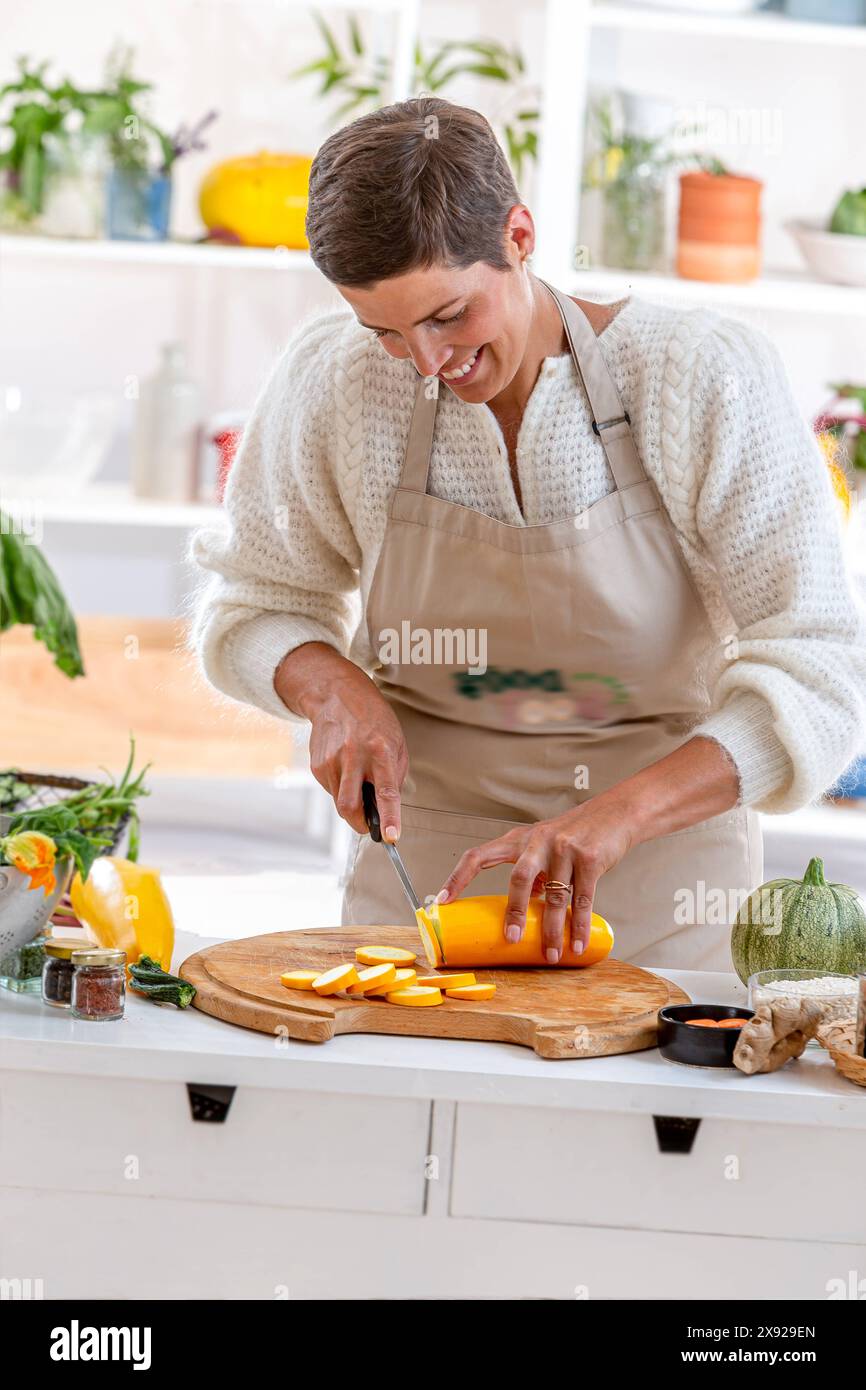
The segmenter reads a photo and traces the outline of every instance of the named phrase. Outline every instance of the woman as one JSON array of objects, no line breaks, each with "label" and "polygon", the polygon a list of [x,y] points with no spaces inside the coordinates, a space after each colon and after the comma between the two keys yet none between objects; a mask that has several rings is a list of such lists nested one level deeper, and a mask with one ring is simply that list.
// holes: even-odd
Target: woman
[{"label": "woman", "polygon": [[631,298],[612,306],[569,299],[532,275],[534,224],[487,122],[476,112],[424,97],[364,116],[325,141],[313,165],[307,226],[313,261],[348,304],[299,329],[254,408],[227,490],[228,533],[200,533],[193,554],[212,577],[199,605],[195,639],[208,679],[225,693],[284,718],[309,719],[311,769],[356,833],[344,903],[345,924],[409,921],[400,887],[384,852],[365,835],[361,782],[372,780],[386,837],[397,840],[418,894],[508,891],[505,937],[519,939],[530,894],[545,885],[544,942],[548,961],[559,959],[569,904],[574,949],[587,942],[592,907],[613,923],[620,958],[683,968],[727,968],[730,914],[763,874],[756,810],[787,812],[822,794],[856,752],[863,729],[864,639],[841,555],[838,519],[820,454],[792,399],[778,355],[761,334],[705,310],[678,311]]}]

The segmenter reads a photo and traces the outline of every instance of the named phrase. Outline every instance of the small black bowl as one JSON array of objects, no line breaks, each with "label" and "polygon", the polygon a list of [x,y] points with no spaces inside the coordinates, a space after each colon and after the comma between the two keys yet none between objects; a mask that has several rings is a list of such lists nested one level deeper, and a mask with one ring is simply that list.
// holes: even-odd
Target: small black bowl
[{"label": "small black bowl", "polygon": [[734,1017],[748,1019],[753,1016],[753,1010],[734,1006],[689,1004],[661,1008],[658,1014],[658,1044],[661,1054],[667,1059],[681,1064],[704,1067],[733,1067],[733,1054],[741,1029],[723,1029],[692,1026],[687,1020],[709,1018],[717,1020]]}]

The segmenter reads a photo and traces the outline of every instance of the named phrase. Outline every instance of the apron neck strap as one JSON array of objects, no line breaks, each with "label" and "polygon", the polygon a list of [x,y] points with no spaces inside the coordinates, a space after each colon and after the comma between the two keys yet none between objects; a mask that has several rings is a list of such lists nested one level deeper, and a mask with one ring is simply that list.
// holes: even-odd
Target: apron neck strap
[{"label": "apron neck strap", "polygon": [[439,382],[438,377],[428,378],[419,375],[417,383],[400,483],[401,489],[426,494],[438,396]]},{"label": "apron neck strap", "polygon": [[[544,281],[540,280],[558,306],[576,372],[587,397],[592,415],[592,428],[599,437],[618,491],[643,481],[647,476],[633,439],[629,419],[598,343],[596,335],[585,314],[573,301]],[[400,483],[401,489],[426,494],[440,381],[419,376],[417,383]]]},{"label": "apron neck strap", "polygon": [[591,410],[593,430],[599,437],[618,491],[642,482],[647,476],[631,432],[631,423],[598,342],[597,336],[584,312],[568,297],[544,281],[539,280],[555,301],[561,317],[577,375],[583,387]]}]

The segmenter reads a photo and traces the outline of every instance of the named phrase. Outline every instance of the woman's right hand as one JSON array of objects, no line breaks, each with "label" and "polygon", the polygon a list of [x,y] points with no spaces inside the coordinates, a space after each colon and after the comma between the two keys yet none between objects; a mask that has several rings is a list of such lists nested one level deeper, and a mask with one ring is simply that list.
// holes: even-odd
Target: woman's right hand
[{"label": "woman's right hand", "polygon": [[362,782],[373,782],[384,839],[395,841],[401,832],[400,792],[408,767],[408,753],[400,722],[371,679],[357,666],[325,643],[309,642],[295,649],[281,662],[274,677],[274,689],[289,709],[311,721],[310,764],[315,779],[332,795],[339,815],[360,833],[367,833],[362,800]]}]

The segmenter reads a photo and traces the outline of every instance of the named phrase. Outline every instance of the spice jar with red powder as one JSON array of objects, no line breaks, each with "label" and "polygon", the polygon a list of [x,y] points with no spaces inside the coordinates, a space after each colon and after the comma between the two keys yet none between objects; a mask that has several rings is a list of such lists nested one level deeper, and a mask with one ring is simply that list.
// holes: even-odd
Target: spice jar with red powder
[{"label": "spice jar with red powder", "polygon": [[74,969],[71,996],[71,1010],[73,1018],[90,1021],[105,1021],[122,1018],[124,1011],[126,975],[126,953],[122,950],[96,947],[74,951],[71,958]]}]

